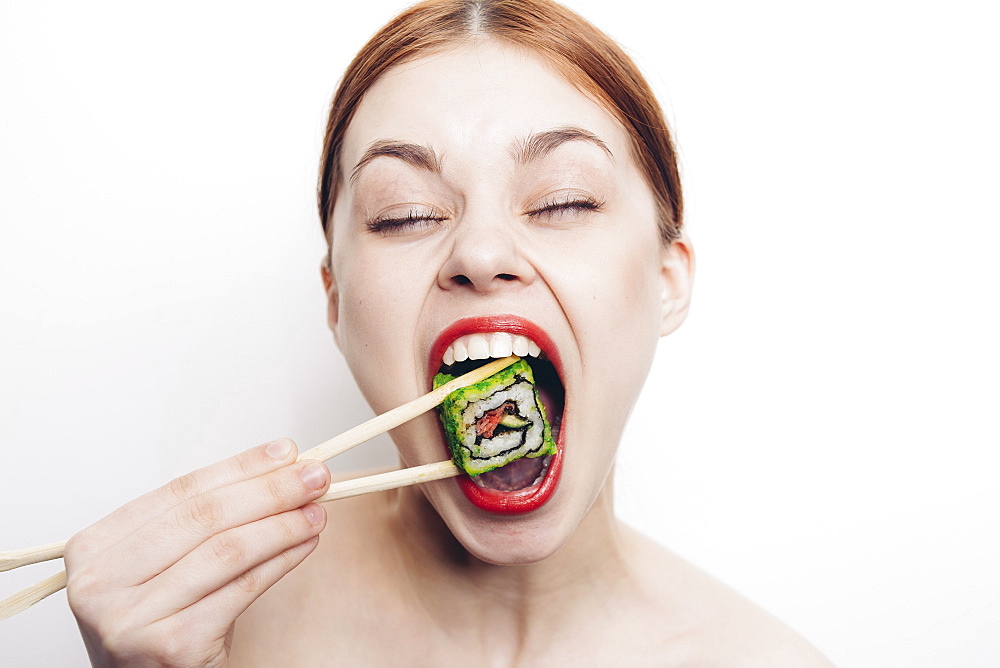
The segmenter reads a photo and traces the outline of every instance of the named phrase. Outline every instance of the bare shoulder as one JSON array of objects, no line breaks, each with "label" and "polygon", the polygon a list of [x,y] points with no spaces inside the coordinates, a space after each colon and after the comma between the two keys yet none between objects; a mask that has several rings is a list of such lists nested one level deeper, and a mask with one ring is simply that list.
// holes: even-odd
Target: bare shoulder
[{"label": "bare shoulder", "polygon": [[830,668],[833,664],[797,632],[732,589],[658,544],[628,528],[627,540],[635,557],[633,575],[642,585],[646,603],[671,631],[662,635],[663,641],[657,649],[665,664],[751,668],[762,667]]}]

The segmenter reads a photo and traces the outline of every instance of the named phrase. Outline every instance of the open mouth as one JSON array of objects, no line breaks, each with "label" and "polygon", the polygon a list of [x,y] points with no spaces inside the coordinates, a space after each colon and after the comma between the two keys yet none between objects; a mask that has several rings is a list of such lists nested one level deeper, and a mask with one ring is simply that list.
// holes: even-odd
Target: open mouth
[{"label": "open mouth", "polygon": [[[476,506],[494,512],[513,513],[526,512],[544,503],[554,490],[561,469],[562,449],[561,437],[565,402],[565,389],[560,377],[554,346],[545,334],[532,323],[513,316],[470,318],[458,322],[440,335],[432,353],[439,362],[431,371],[459,376],[492,360],[518,354],[529,366],[534,382],[513,383],[502,391],[469,405],[468,437],[481,457],[482,464],[468,464],[465,469],[471,473],[489,468],[478,474],[459,477],[459,485]],[[531,408],[536,402],[541,404],[540,410],[549,423],[545,431],[551,430],[551,438],[558,446],[547,451],[541,448],[538,435],[545,420],[532,417]]]}]

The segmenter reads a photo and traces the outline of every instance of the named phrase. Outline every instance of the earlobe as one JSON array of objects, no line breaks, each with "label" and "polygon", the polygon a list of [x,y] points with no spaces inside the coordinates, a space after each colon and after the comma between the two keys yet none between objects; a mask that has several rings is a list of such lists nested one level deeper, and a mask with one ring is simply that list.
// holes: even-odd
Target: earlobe
[{"label": "earlobe", "polygon": [[662,250],[661,278],[663,283],[662,304],[661,336],[665,336],[673,332],[683,323],[689,310],[694,274],[694,256],[692,243],[683,231],[681,237]]},{"label": "earlobe", "polygon": [[321,275],[327,300],[327,315],[328,325],[332,332],[339,347],[338,322],[339,324],[339,294],[336,279],[330,266],[329,255],[321,261]]}]

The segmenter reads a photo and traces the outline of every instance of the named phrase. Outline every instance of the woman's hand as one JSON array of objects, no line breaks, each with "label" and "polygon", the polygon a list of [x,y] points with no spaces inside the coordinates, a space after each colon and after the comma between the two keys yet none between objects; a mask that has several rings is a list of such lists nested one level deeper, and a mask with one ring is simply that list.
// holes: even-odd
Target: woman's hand
[{"label": "woman's hand", "polygon": [[225,665],[235,620],[262,593],[301,562],[315,548],[326,521],[325,509],[309,502],[321,496],[329,484],[329,474],[322,462],[295,462],[297,450],[293,441],[285,439],[251,449],[227,460],[189,474],[135,500],[70,539],[65,552],[68,598],[94,665],[128,664],[186,666]]}]

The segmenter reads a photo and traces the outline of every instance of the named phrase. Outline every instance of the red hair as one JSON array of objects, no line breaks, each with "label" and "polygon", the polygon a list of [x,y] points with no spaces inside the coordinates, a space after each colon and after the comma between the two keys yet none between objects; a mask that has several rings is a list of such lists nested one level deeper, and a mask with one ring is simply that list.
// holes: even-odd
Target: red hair
[{"label": "red hair", "polygon": [[319,211],[326,239],[342,175],[340,153],[346,130],[364,94],[388,69],[474,35],[484,35],[531,51],[548,62],[568,80],[603,105],[622,125],[630,137],[635,160],[655,196],[662,240],[666,245],[680,236],[683,204],[676,156],[668,126],[653,93],[634,63],[612,39],[570,10],[550,0],[427,0],[403,12],[374,35],[349,65],[332,100],[324,141],[318,192]]}]

